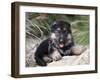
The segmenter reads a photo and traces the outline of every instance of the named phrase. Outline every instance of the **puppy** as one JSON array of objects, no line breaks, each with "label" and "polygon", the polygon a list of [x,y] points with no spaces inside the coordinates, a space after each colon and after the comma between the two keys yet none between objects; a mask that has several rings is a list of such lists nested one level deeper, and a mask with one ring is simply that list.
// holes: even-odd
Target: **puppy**
[{"label": "puppy", "polygon": [[[45,40],[41,43],[40,44],[37,49],[35,53],[35,57],[36,63],[40,66],[47,66],[47,63],[49,63],[53,61],[57,61],[61,59],[63,56],[72,55],[75,53],[73,52],[77,50],[74,49],[76,49],[74,43],[71,30],[71,26],[68,22],[62,21],[57,21],[53,23],[51,27],[51,34],[48,39]],[[80,50],[79,54],[81,52]]]}]

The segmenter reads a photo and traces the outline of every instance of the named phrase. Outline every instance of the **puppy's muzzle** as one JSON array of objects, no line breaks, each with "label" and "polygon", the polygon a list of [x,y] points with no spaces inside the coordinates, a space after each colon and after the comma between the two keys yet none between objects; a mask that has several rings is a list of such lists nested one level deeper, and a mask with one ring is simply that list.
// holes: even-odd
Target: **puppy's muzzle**
[{"label": "puppy's muzzle", "polygon": [[65,41],[63,36],[59,38],[59,47],[62,48],[64,47],[64,43]]}]

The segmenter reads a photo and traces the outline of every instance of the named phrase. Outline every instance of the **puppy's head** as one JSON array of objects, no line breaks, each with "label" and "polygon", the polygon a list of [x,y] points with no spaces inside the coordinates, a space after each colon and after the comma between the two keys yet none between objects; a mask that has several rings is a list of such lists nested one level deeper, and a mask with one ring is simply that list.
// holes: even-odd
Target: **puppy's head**
[{"label": "puppy's head", "polygon": [[71,37],[71,27],[69,23],[64,21],[58,21],[54,22],[51,28],[51,39],[55,40],[56,41],[56,45],[57,43],[59,47],[62,48],[63,48],[68,41]]}]

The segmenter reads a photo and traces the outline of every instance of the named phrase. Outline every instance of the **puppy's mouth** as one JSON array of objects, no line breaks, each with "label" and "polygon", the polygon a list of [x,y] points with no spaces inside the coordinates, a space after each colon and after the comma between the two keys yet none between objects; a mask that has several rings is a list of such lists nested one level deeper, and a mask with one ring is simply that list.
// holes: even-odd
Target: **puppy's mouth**
[{"label": "puppy's mouth", "polygon": [[60,48],[63,48],[64,46],[63,42],[62,44],[61,42],[59,45]]}]

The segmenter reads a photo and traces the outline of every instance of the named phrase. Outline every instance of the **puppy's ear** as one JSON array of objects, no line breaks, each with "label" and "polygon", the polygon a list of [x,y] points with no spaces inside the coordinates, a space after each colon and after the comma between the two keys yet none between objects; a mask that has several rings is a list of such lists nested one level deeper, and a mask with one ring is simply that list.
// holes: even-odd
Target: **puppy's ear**
[{"label": "puppy's ear", "polygon": [[65,22],[67,29],[71,34],[71,24],[69,22]]},{"label": "puppy's ear", "polygon": [[54,29],[55,30],[57,22],[55,21],[51,26],[51,31],[52,33]]},{"label": "puppy's ear", "polygon": [[53,26],[57,24],[56,20],[52,25]]}]

